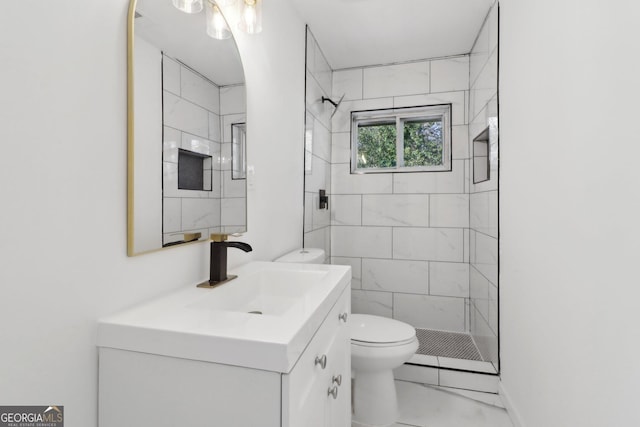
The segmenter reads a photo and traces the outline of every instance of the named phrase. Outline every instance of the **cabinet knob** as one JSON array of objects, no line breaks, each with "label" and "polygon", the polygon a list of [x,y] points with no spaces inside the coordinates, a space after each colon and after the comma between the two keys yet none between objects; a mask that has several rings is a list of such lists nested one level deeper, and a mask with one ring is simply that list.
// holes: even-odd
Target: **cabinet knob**
[{"label": "cabinet knob", "polygon": [[341,314],[339,314],[339,320],[343,321],[345,324],[347,321],[348,314],[349,313],[345,312]]},{"label": "cabinet knob", "polygon": [[324,369],[326,368],[327,360],[327,356],[325,355],[321,355],[323,356],[316,356],[315,361],[315,365],[320,365],[322,369]]},{"label": "cabinet knob", "polygon": [[338,393],[338,387],[336,386],[333,387],[328,389],[328,396],[332,396],[334,398],[332,399],[337,399]]},{"label": "cabinet knob", "polygon": [[341,386],[342,380],[342,376],[341,374],[336,376],[334,375],[332,378],[332,384],[338,384],[336,385]]}]

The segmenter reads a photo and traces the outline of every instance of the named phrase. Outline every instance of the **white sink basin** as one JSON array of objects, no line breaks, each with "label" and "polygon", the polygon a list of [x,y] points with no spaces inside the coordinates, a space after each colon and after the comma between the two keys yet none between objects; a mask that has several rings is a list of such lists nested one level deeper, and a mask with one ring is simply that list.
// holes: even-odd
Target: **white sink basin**
[{"label": "white sink basin", "polygon": [[197,288],[194,284],[162,297],[100,320],[98,330],[98,346],[197,360],[282,372],[289,372],[321,323],[350,282],[351,275],[349,266],[292,264],[264,262],[252,262],[228,273],[239,275],[236,279],[212,289]]},{"label": "white sink basin", "polygon": [[230,282],[221,286],[188,307],[193,309],[229,311],[256,314],[280,316],[295,308],[300,304],[306,303],[311,290],[315,287],[320,286],[323,278],[327,275],[328,271],[271,269],[265,269],[260,271],[246,274],[234,280],[241,280],[241,286],[233,286],[238,283]]}]

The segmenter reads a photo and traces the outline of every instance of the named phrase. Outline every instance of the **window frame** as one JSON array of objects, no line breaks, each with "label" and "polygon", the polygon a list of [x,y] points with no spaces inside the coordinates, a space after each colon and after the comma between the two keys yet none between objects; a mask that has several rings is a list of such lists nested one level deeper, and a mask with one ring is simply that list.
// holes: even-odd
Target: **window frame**
[{"label": "window frame", "polygon": [[[350,137],[351,165],[350,169],[352,174],[383,173],[437,172],[446,172],[452,170],[452,137],[451,112],[452,104],[448,103],[383,109],[351,111]],[[404,166],[404,123],[418,119],[427,120],[437,118],[442,120],[443,141],[442,165],[420,166]],[[396,167],[370,168],[358,168],[358,129],[360,125],[385,124],[391,124],[394,121],[396,125]]]}]

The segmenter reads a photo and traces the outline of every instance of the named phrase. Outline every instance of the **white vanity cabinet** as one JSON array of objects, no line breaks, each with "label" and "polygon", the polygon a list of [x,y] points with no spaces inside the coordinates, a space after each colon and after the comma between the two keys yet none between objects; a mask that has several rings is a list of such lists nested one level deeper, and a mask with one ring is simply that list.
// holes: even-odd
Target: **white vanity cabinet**
[{"label": "white vanity cabinet", "polygon": [[[317,320],[305,323],[291,339],[295,344],[285,365],[281,365],[279,353],[270,352],[269,347],[246,347],[247,351],[253,351],[257,366],[244,366],[201,356],[206,348],[215,353],[223,344],[206,347],[200,345],[205,340],[189,341],[195,337],[182,336],[176,341],[175,330],[168,328],[160,333],[150,325],[157,323],[155,317],[144,313],[158,313],[158,308],[164,310],[162,317],[176,322],[166,299],[154,304],[153,310],[129,312],[101,321],[99,332],[99,427],[316,427],[347,427],[351,425],[350,345],[349,323],[350,307],[350,287],[347,279],[326,294],[328,299],[319,304],[313,315],[321,314]],[[210,321],[209,313],[198,312],[198,317],[182,324],[181,329]],[[182,353],[176,354],[176,342],[180,345]],[[273,325],[267,324],[265,331],[273,329]],[[178,317],[184,322],[184,311]],[[259,324],[256,332],[265,325]],[[344,276],[351,278],[348,270]]]}]

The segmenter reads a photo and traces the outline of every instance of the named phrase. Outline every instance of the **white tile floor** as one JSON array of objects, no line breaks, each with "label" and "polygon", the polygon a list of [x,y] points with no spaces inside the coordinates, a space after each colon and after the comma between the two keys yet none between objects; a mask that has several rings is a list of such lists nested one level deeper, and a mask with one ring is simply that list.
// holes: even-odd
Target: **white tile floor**
[{"label": "white tile floor", "polygon": [[[514,427],[505,409],[493,405],[489,403],[485,403],[439,388],[402,381],[396,381],[399,406],[399,418],[394,427],[405,427],[409,426],[422,427]],[[500,402],[496,395],[486,395],[486,402]]]}]

